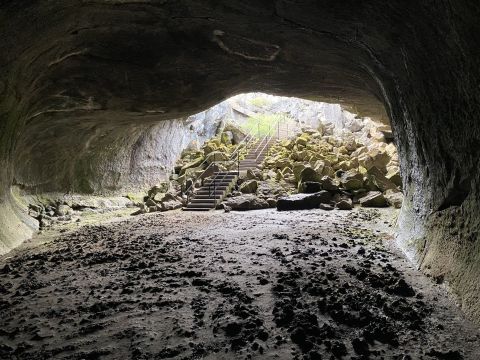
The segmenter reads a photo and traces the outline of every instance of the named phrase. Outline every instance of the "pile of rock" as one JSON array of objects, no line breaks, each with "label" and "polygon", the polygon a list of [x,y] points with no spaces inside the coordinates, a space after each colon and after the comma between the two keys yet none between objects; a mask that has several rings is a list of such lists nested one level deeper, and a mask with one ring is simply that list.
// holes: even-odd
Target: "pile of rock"
[{"label": "pile of rock", "polygon": [[[322,194],[322,204],[333,205],[340,209],[351,209],[356,202],[365,207],[383,207],[391,205],[400,208],[402,203],[401,182],[398,164],[398,156],[394,145],[372,139],[368,144],[362,144],[353,136],[338,136],[324,135],[321,130],[317,131],[304,129],[304,132],[292,139],[280,142],[273,147],[271,155],[266,158],[264,163],[263,176],[267,179],[273,179],[296,185],[298,193],[314,193],[318,195],[321,191],[326,191],[331,195],[328,200]],[[298,201],[298,206],[311,200],[307,197],[292,197],[290,201]]]},{"label": "pile of rock", "polygon": [[28,211],[29,215],[39,221],[39,229],[44,229],[50,227],[56,223],[61,222],[68,222],[74,220],[74,211],[71,207],[64,203],[59,203],[55,204],[46,205],[40,204],[29,204]]},{"label": "pile of rock", "polygon": [[[230,160],[233,153],[237,148],[239,133],[238,128],[235,133],[230,130],[223,131],[220,135],[205,142],[203,146],[200,150],[184,150],[181,157],[174,168],[174,173],[171,177],[170,180],[176,183],[181,187],[188,188],[191,186],[194,179],[201,180],[199,177],[202,173],[204,178],[210,176],[216,171],[228,169],[235,162]],[[203,174],[207,166],[209,169],[208,173]],[[216,163],[210,167],[212,163]],[[229,129],[233,127],[231,125]]]},{"label": "pile of rock", "polygon": [[186,199],[180,194],[179,190],[173,189],[171,188],[172,184],[168,182],[164,182],[151,188],[143,199],[143,201],[136,204],[139,208],[139,209],[131,215],[137,215],[154,212],[161,212],[179,209],[183,207],[186,203]]},{"label": "pile of rock", "polygon": [[31,202],[28,206],[28,214],[37,220],[41,230],[52,227],[58,224],[63,224],[71,222],[80,222],[83,215],[90,214],[94,214],[105,213],[120,209],[134,206],[134,202],[127,197],[104,197],[85,195],[71,195],[49,194],[43,194],[42,197],[31,196],[27,197]]},{"label": "pile of rock", "polygon": [[240,130],[229,124],[221,134],[205,142],[201,150],[189,149],[184,150],[181,157],[174,168],[174,174],[172,174],[169,180],[152,187],[144,198],[135,204],[140,208],[131,215],[137,215],[151,212],[175,210],[181,208],[186,205],[186,200],[185,191],[193,185],[193,188],[201,186],[202,181],[212,176],[215,172],[228,169],[235,162],[229,161],[243,135]]}]

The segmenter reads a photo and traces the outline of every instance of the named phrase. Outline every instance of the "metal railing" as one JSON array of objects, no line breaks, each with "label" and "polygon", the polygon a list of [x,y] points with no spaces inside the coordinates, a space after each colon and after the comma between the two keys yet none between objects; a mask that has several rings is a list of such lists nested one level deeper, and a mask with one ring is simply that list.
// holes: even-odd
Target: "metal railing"
[{"label": "metal railing", "polygon": [[[280,119],[278,119],[274,125],[273,128],[269,124],[269,128],[267,133],[262,140],[256,150],[258,153],[256,158],[255,159],[256,163],[257,162],[259,158],[263,153],[265,149],[273,138],[272,131],[276,129],[277,135],[277,139],[281,138],[280,137]],[[263,142],[265,142],[260,151],[258,152],[259,146],[260,147],[261,146]],[[288,122],[287,125],[288,127]]]},{"label": "metal railing", "polygon": [[[200,167],[204,166],[209,161],[211,161],[202,173],[191,179],[192,182],[190,186],[183,191],[183,184],[182,187],[182,194],[187,195],[187,203],[189,203],[191,194],[192,195],[199,177],[202,179],[202,187],[204,184],[205,174],[214,165],[220,162],[224,162],[236,164],[237,176],[240,176],[240,158],[242,150],[248,150],[248,145],[256,138],[254,135],[255,130],[251,129],[245,137],[237,146],[235,150],[226,161],[216,161],[216,154],[213,154],[213,160],[207,157],[199,166]],[[266,135],[259,141],[257,146],[254,151],[257,155],[255,159],[256,164],[263,153],[274,136],[271,131],[275,130],[277,139],[280,139],[280,123],[282,119],[278,119],[274,125],[269,125]],[[218,173],[209,179],[208,189],[209,199],[213,194],[214,204],[214,209],[217,205],[217,183],[221,183],[225,178],[227,176],[231,174],[229,166],[223,174]],[[260,136],[259,126],[257,124],[257,135]],[[289,132],[288,125],[288,121],[286,122],[287,130],[287,137]]]},{"label": "metal railing", "polygon": [[[211,161],[207,166],[203,172],[192,179],[191,178],[192,183],[189,187],[183,190],[183,184],[181,189],[182,195],[187,195],[187,204],[190,200],[190,196],[191,196],[197,181],[201,177],[203,186],[203,182],[204,176],[210,168],[217,163],[216,159],[216,155],[214,152],[213,156],[213,160],[208,158],[208,154],[206,158],[198,167],[201,167],[208,163],[208,161]],[[240,155],[240,151],[245,148],[246,148],[249,143],[254,139],[253,130],[251,130],[245,137],[237,146],[236,149],[229,158],[229,162],[236,158],[237,165],[237,169],[239,169]]]}]

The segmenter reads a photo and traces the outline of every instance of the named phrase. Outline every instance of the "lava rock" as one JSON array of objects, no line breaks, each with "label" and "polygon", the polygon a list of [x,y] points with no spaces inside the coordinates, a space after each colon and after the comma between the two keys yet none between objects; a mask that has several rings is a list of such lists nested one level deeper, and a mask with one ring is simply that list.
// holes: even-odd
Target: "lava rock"
[{"label": "lava rock", "polygon": [[381,192],[375,191],[371,191],[364,196],[359,200],[361,206],[364,207],[388,207],[388,203],[386,199]]},{"label": "lava rock", "polygon": [[241,184],[241,185],[239,190],[243,193],[247,194],[251,194],[256,192],[258,188],[258,182],[255,180],[248,180]]},{"label": "lava rock", "polygon": [[223,202],[224,208],[226,206],[233,210],[241,211],[254,210],[265,209],[270,207],[268,202],[252,194],[248,194],[230,198]]},{"label": "lava rock", "polygon": [[314,193],[319,192],[322,190],[322,186],[321,183],[312,181],[307,181],[303,183],[301,183],[301,192],[306,193]]},{"label": "lava rock", "polygon": [[340,210],[352,210],[353,208],[353,203],[351,199],[347,198],[348,199],[343,199],[336,203],[336,207]]},{"label": "lava rock", "polygon": [[320,204],[325,204],[329,203],[332,197],[328,191],[322,191],[312,194],[298,194],[279,198],[277,202],[277,210],[281,211],[288,210],[297,210],[318,208]]}]

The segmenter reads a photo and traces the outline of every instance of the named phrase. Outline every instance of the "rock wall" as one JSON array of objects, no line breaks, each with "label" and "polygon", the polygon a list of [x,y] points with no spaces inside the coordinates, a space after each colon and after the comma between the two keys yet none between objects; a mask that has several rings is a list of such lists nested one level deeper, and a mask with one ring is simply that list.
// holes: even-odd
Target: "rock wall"
[{"label": "rock wall", "polygon": [[[406,199],[399,230],[399,241],[425,271],[448,282],[468,315],[479,320],[479,262],[480,175],[478,171],[480,155],[479,96],[480,3],[467,0],[420,0],[410,4],[402,0],[338,1],[177,0],[113,1],[6,1],[0,5],[0,208],[9,210],[11,185],[70,188],[72,178],[79,178],[76,188],[92,191],[116,186],[125,175],[109,163],[111,158],[129,159],[121,144],[132,146],[152,124],[163,119],[181,118],[202,110],[235,94],[255,90],[341,104],[356,113],[383,121],[390,118],[399,152]],[[15,232],[5,230],[24,223],[11,213],[1,217],[1,241],[5,244]],[[105,173],[97,184],[90,182],[92,171]],[[55,161],[56,154],[61,152],[67,161]],[[44,139],[42,147],[35,147],[36,138]]]},{"label": "rock wall", "polygon": [[129,191],[136,191],[150,187],[160,181],[166,180],[172,172],[175,162],[186,147],[199,147],[208,139],[214,136],[229,114],[230,108],[225,104],[219,104],[206,111],[181,119],[159,121],[154,118],[135,123],[135,119],[123,120],[122,124],[107,122],[99,124],[89,118],[70,124],[67,128],[63,124],[63,118],[56,120],[48,119],[48,124],[42,121],[38,121],[30,125],[28,130],[19,140],[17,144],[18,151],[14,154],[15,170],[15,184],[26,191],[35,192],[51,192],[64,191],[68,192],[106,195]]}]

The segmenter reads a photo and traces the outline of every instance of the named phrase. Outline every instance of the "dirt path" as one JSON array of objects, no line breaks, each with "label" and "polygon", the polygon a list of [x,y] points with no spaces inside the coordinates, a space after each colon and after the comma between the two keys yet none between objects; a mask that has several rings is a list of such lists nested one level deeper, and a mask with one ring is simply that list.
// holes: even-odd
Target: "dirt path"
[{"label": "dirt path", "polygon": [[271,210],[242,213],[193,213],[176,212],[147,215],[111,224],[84,227],[74,232],[63,234],[52,242],[14,252],[0,259],[0,359],[329,359],[333,357],[352,359],[372,358],[401,359],[480,359],[480,332],[466,321],[448,298],[443,288],[424,277],[385,244],[391,237],[385,220],[392,212],[357,210],[350,212],[328,212],[320,210],[281,213]]}]

